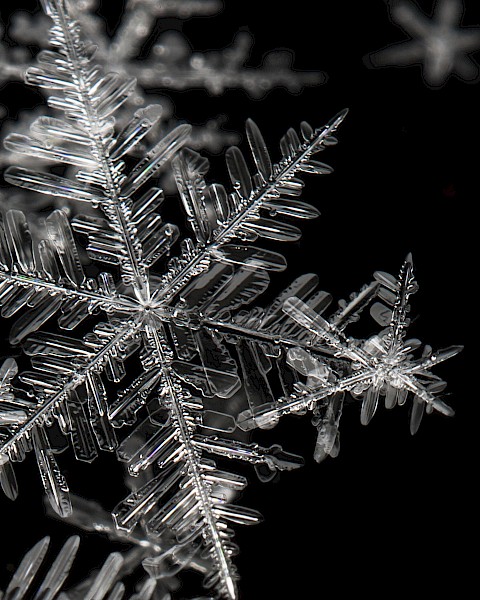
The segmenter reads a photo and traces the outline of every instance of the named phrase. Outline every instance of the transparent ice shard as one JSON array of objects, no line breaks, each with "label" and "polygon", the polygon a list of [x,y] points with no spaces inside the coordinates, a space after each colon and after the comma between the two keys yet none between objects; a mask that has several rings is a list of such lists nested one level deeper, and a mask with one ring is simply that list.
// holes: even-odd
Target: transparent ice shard
[{"label": "transparent ice shard", "polygon": [[72,536],[65,543],[43,580],[34,597],[34,600],[54,600],[57,594],[67,577],[76,555],[79,546],[80,540],[79,536]]},{"label": "transparent ice shard", "polygon": [[81,461],[90,462],[98,456],[93,433],[89,424],[86,409],[86,403],[80,399],[76,392],[77,391],[73,391],[67,403],[66,402],[69,420],[69,429],[68,431],[76,458]]},{"label": "transparent ice shard", "polygon": [[23,598],[30,587],[45,557],[51,539],[47,536],[37,543],[24,557],[14,574],[5,592],[5,600],[12,600],[15,598]]},{"label": "transparent ice shard", "polygon": [[85,596],[85,600],[101,600],[103,599],[113,583],[123,563],[123,556],[119,553],[115,552],[110,554]]},{"label": "transparent ice shard", "polygon": [[364,399],[362,403],[361,416],[361,423],[367,426],[374,415],[376,411],[378,404],[380,393],[379,387],[376,385],[371,385],[368,389],[365,395]]},{"label": "transparent ice shard", "polygon": [[61,516],[68,516],[71,512],[71,506],[68,494],[69,490],[64,477],[61,473],[52,451],[46,434],[42,427],[37,427],[33,433],[33,443],[38,466],[45,491],[50,502],[55,511]]},{"label": "transparent ice shard", "polygon": [[7,459],[4,463],[0,464],[0,485],[3,491],[7,497],[11,500],[15,500],[18,495],[18,486],[16,478],[15,473],[11,464]]},{"label": "transparent ice shard", "polygon": [[121,193],[123,197],[129,197],[160,169],[164,163],[168,161],[185,142],[190,132],[190,125],[180,125],[162,139],[132,170],[122,186]]},{"label": "transparent ice shard", "polygon": [[247,137],[258,172],[266,182],[272,175],[273,171],[272,162],[264,139],[257,125],[251,119],[247,119],[246,128]]},{"label": "transparent ice shard", "polygon": [[317,411],[312,422],[317,428],[318,433],[314,453],[314,458],[319,464],[328,456],[334,457],[338,455],[340,443],[339,438],[339,423],[342,412],[344,395],[341,393],[336,395],[323,411]]},{"label": "transparent ice shard", "polygon": [[251,268],[258,267],[270,271],[282,271],[286,269],[287,265],[283,256],[276,252],[252,246],[226,244],[219,249],[216,254],[219,260],[223,263],[238,265]]}]

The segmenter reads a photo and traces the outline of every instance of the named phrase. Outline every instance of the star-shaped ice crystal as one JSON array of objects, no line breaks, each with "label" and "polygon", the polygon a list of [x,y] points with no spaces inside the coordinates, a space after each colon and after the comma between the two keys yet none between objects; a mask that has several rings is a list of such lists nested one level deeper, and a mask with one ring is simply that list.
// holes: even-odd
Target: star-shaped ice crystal
[{"label": "star-shaped ice crystal", "polygon": [[426,84],[433,87],[442,87],[453,74],[464,81],[474,81],[479,75],[479,64],[469,55],[480,49],[480,27],[461,27],[464,8],[462,0],[437,0],[431,17],[426,16],[414,3],[402,1],[395,4],[391,10],[391,19],[409,35],[411,39],[391,45],[368,56],[367,61],[372,67],[397,66],[404,66],[412,64],[420,64],[422,68],[422,75]]}]

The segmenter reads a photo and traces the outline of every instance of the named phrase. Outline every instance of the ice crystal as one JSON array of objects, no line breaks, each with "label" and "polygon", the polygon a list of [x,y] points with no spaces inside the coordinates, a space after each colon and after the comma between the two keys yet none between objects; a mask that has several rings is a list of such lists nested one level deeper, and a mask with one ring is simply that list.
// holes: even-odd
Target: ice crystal
[{"label": "ice crystal", "polygon": [[[369,423],[382,393],[389,409],[413,394],[411,432],[417,431],[423,408],[453,414],[438,396],[444,384],[429,371],[433,365],[457,353],[458,346],[434,354],[427,346],[419,359],[412,356],[418,342],[405,339],[410,297],[416,289],[410,255],[397,278],[381,272],[326,320],[322,315],[332,300],[311,273],[298,278],[267,306],[247,309],[269,286],[270,274],[286,270],[285,258],[274,250],[256,245],[258,239],[283,242],[298,240],[302,232],[289,220],[315,218],[319,210],[299,199],[304,186],[301,174],[325,175],[333,170],[315,155],[337,142],[334,134],[345,117],[344,110],[318,130],[303,121],[299,134],[291,127],[280,141],[281,159],[274,163],[258,126],[250,119],[245,127],[253,165],[252,169],[238,146],[227,149],[226,161],[231,187],[208,181],[209,160],[186,146],[192,128],[181,123],[136,157],[132,153],[155,129],[162,112],[156,104],[134,109],[128,120],[115,118],[135,90],[135,80],[107,72],[95,60],[95,48],[83,39],[81,22],[74,19],[65,0],[43,0],[44,11],[54,22],[49,34],[52,49],[39,52],[36,65],[27,70],[26,82],[49,90],[50,114],[36,118],[29,133],[11,133],[4,142],[9,151],[71,167],[65,173],[15,164],[5,172],[6,181],[35,193],[85,205],[88,210],[69,219],[66,210],[57,209],[46,217],[44,230],[31,230],[26,216],[17,208],[6,210],[0,229],[0,301],[3,317],[17,316],[10,333],[11,344],[21,344],[32,368],[17,375],[17,362],[7,358],[0,370],[0,481],[7,496],[14,500],[18,490],[12,465],[33,450],[50,507],[61,519],[133,544],[133,556],[149,575],[144,588],[150,590],[188,566],[204,574],[204,585],[220,598],[237,599],[237,573],[231,558],[238,552],[229,524],[256,524],[262,519],[257,511],[233,503],[248,481],[213,461],[214,456],[252,463],[260,480],[269,482],[278,471],[297,469],[303,460],[276,445],[265,447],[244,437],[243,431],[272,428],[284,414],[313,411],[318,434],[315,459],[339,453],[338,430],[345,392],[362,399],[361,423]],[[57,459],[60,433],[68,439],[78,461],[91,462],[101,450],[112,452],[127,466],[129,494],[114,507],[111,520],[99,505],[71,495]],[[177,225],[163,222],[159,214],[165,193],[151,181],[167,165],[171,170],[194,238],[182,236]],[[72,597],[121,597],[124,588],[116,578],[124,559],[113,553],[98,575]],[[60,590],[77,542],[69,540],[37,593],[53,597]],[[14,591],[22,577],[27,587],[48,545],[44,540],[27,555],[5,596],[21,598],[24,591]],[[347,336],[344,331],[367,308],[384,329],[366,341]],[[40,330],[55,319],[59,327],[50,333]]]},{"label": "ice crystal", "polygon": [[418,64],[422,65],[422,76],[428,85],[435,87],[444,85],[452,74],[465,81],[472,81],[478,77],[479,68],[478,63],[469,55],[480,49],[480,27],[460,27],[464,9],[463,0],[438,0],[435,4],[433,13],[430,18],[423,14],[413,2],[401,1],[393,4],[391,11],[391,19],[403,29],[412,39],[398,43],[371,54],[369,60],[372,66],[376,67]]}]

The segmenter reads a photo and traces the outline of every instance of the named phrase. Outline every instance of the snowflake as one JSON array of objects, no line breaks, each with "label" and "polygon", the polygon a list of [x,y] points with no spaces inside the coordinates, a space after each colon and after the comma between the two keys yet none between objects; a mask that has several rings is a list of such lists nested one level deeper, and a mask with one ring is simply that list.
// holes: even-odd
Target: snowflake
[{"label": "snowflake", "polygon": [[469,55],[480,48],[480,28],[470,27],[460,27],[463,10],[463,0],[438,0],[431,18],[426,17],[413,3],[404,1],[394,4],[391,10],[391,19],[400,26],[411,36],[411,40],[398,43],[369,55],[369,60],[374,67],[398,65],[421,64],[424,81],[430,86],[437,87],[444,85],[451,74],[463,80],[472,81],[478,77],[478,64]]},{"label": "snowflake", "polygon": [[[144,585],[148,591],[188,566],[205,573],[205,585],[221,598],[238,599],[236,570],[231,559],[238,552],[229,523],[251,525],[262,520],[258,512],[231,502],[247,484],[246,478],[217,466],[212,456],[252,463],[260,480],[269,482],[279,471],[297,469],[303,460],[276,445],[265,447],[246,439],[241,430],[274,427],[282,415],[313,410],[318,434],[316,460],[338,453],[338,428],[345,390],[363,397],[361,419],[367,424],[375,410],[380,393],[385,393],[387,405],[402,404],[408,392],[414,393],[413,431],[417,428],[422,406],[452,414],[438,395],[441,385],[429,371],[433,365],[455,354],[459,348],[412,358],[413,343],[403,337],[408,322],[409,298],[416,288],[410,256],[397,279],[377,272],[374,281],[342,303],[329,321],[321,316],[331,302],[313,274],[299,277],[266,307],[246,310],[269,286],[271,274],[287,268],[282,254],[256,245],[257,240],[297,241],[302,232],[288,220],[318,217],[317,209],[299,200],[304,184],[299,175],[326,175],[333,170],[315,155],[337,142],[334,134],[346,115],[344,110],[318,130],[303,121],[299,135],[291,127],[280,141],[281,159],[274,164],[258,126],[250,119],[245,126],[255,172],[237,146],[227,149],[226,162],[232,188],[206,181],[209,161],[185,145],[192,129],[180,124],[136,158],[130,154],[154,129],[162,113],[156,104],[137,109],[121,127],[114,117],[135,90],[135,80],[103,71],[64,0],[43,0],[44,10],[54,22],[50,32],[51,50],[43,50],[26,75],[27,82],[53,91],[47,103],[56,114],[37,117],[28,135],[13,133],[4,142],[9,151],[74,167],[65,174],[16,165],[5,171],[6,181],[29,191],[85,204],[90,210],[69,220],[65,210],[54,210],[45,220],[45,230],[31,232],[26,216],[18,208],[7,210],[0,228],[0,301],[4,318],[20,314],[10,330],[11,344],[21,344],[32,368],[17,374],[17,361],[7,358],[0,369],[0,483],[11,500],[19,493],[12,465],[33,450],[47,498],[56,515],[88,529],[102,530],[115,539],[128,540],[149,576]],[[60,435],[69,440],[77,460],[91,462],[101,450],[112,452],[127,465],[129,495],[114,508],[112,523],[101,508],[72,497],[56,458]],[[150,182],[167,163],[171,168],[194,239],[184,237],[176,251],[179,229],[158,215],[165,194]],[[124,559],[113,553],[94,581],[86,597],[101,597],[114,584],[110,598],[122,595],[121,581],[113,582]],[[367,308],[388,329],[365,341],[347,337],[344,331]],[[76,542],[71,540],[52,568],[56,577],[73,557]],[[47,549],[43,540],[19,568],[30,573]],[[51,333],[39,330],[56,316],[58,329]],[[375,299],[392,304],[391,313]],[[53,600],[63,581],[57,578]]]}]

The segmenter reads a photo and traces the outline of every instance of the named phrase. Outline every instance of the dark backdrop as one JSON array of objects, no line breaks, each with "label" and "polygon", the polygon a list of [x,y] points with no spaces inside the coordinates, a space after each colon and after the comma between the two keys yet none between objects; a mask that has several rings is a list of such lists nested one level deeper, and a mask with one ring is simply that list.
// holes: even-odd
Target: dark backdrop
[{"label": "dark backdrop", "polygon": [[[171,94],[179,116],[198,121],[222,113],[229,115],[228,128],[240,131],[248,115],[258,121],[275,157],[278,139],[286,129],[305,119],[317,126],[346,106],[351,112],[338,134],[341,143],[321,157],[335,168],[335,174],[309,181],[304,197],[320,207],[321,219],[306,223],[302,240],[286,249],[291,276],[310,271],[319,273],[322,288],[343,299],[369,281],[374,269],[397,272],[406,253],[412,251],[420,290],[413,300],[414,314],[418,316],[411,333],[436,348],[458,343],[468,345],[463,354],[438,368],[436,372],[447,379],[456,416],[451,420],[436,414],[426,418],[415,438],[408,433],[408,409],[380,410],[368,427],[360,426],[358,404],[343,411],[341,456],[316,466],[312,457],[316,434],[307,417],[287,420],[269,434],[287,449],[305,455],[307,465],[300,471],[283,474],[278,482],[262,486],[251,471],[242,502],[263,512],[265,523],[252,529],[236,529],[241,552],[236,561],[241,575],[242,598],[249,600],[342,597],[389,597],[395,591],[407,597],[418,589],[431,597],[452,585],[455,598],[464,598],[474,582],[470,559],[478,534],[476,442],[476,373],[467,370],[467,360],[475,351],[470,335],[477,321],[477,261],[471,258],[476,240],[476,220],[480,84],[467,84],[452,78],[442,89],[432,90],[423,83],[419,66],[368,70],[362,56],[406,36],[389,21],[385,2],[314,2],[299,0],[284,7],[275,2],[227,2],[224,12],[216,17],[188,21],[183,28],[196,50],[226,46],[239,26],[247,26],[257,41],[250,64],[259,64],[264,51],[278,47],[294,48],[297,68],[326,71],[329,82],[295,96],[277,89],[255,103],[241,91],[230,90],[217,99],[202,91]],[[17,563],[25,548],[46,533],[53,533],[56,549],[71,530],[44,517],[40,504],[40,484],[31,459],[18,470],[22,494],[15,506],[0,498],[3,523],[1,581],[5,581],[9,560]],[[85,495],[97,493],[111,506],[123,495],[114,465],[102,459],[92,466],[76,466],[71,488],[81,490],[80,477],[87,480]],[[32,93],[25,95],[18,83],[0,88],[0,102],[32,104]],[[86,566],[107,552],[108,544],[95,537],[82,559]],[[469,0],[464,25],[480,24],[480,8]],[[418,2],[428,13],[432,1]],[[3,19],[13,8],[2,6]],[[217,157],[218,173],[226,173]]]}]

